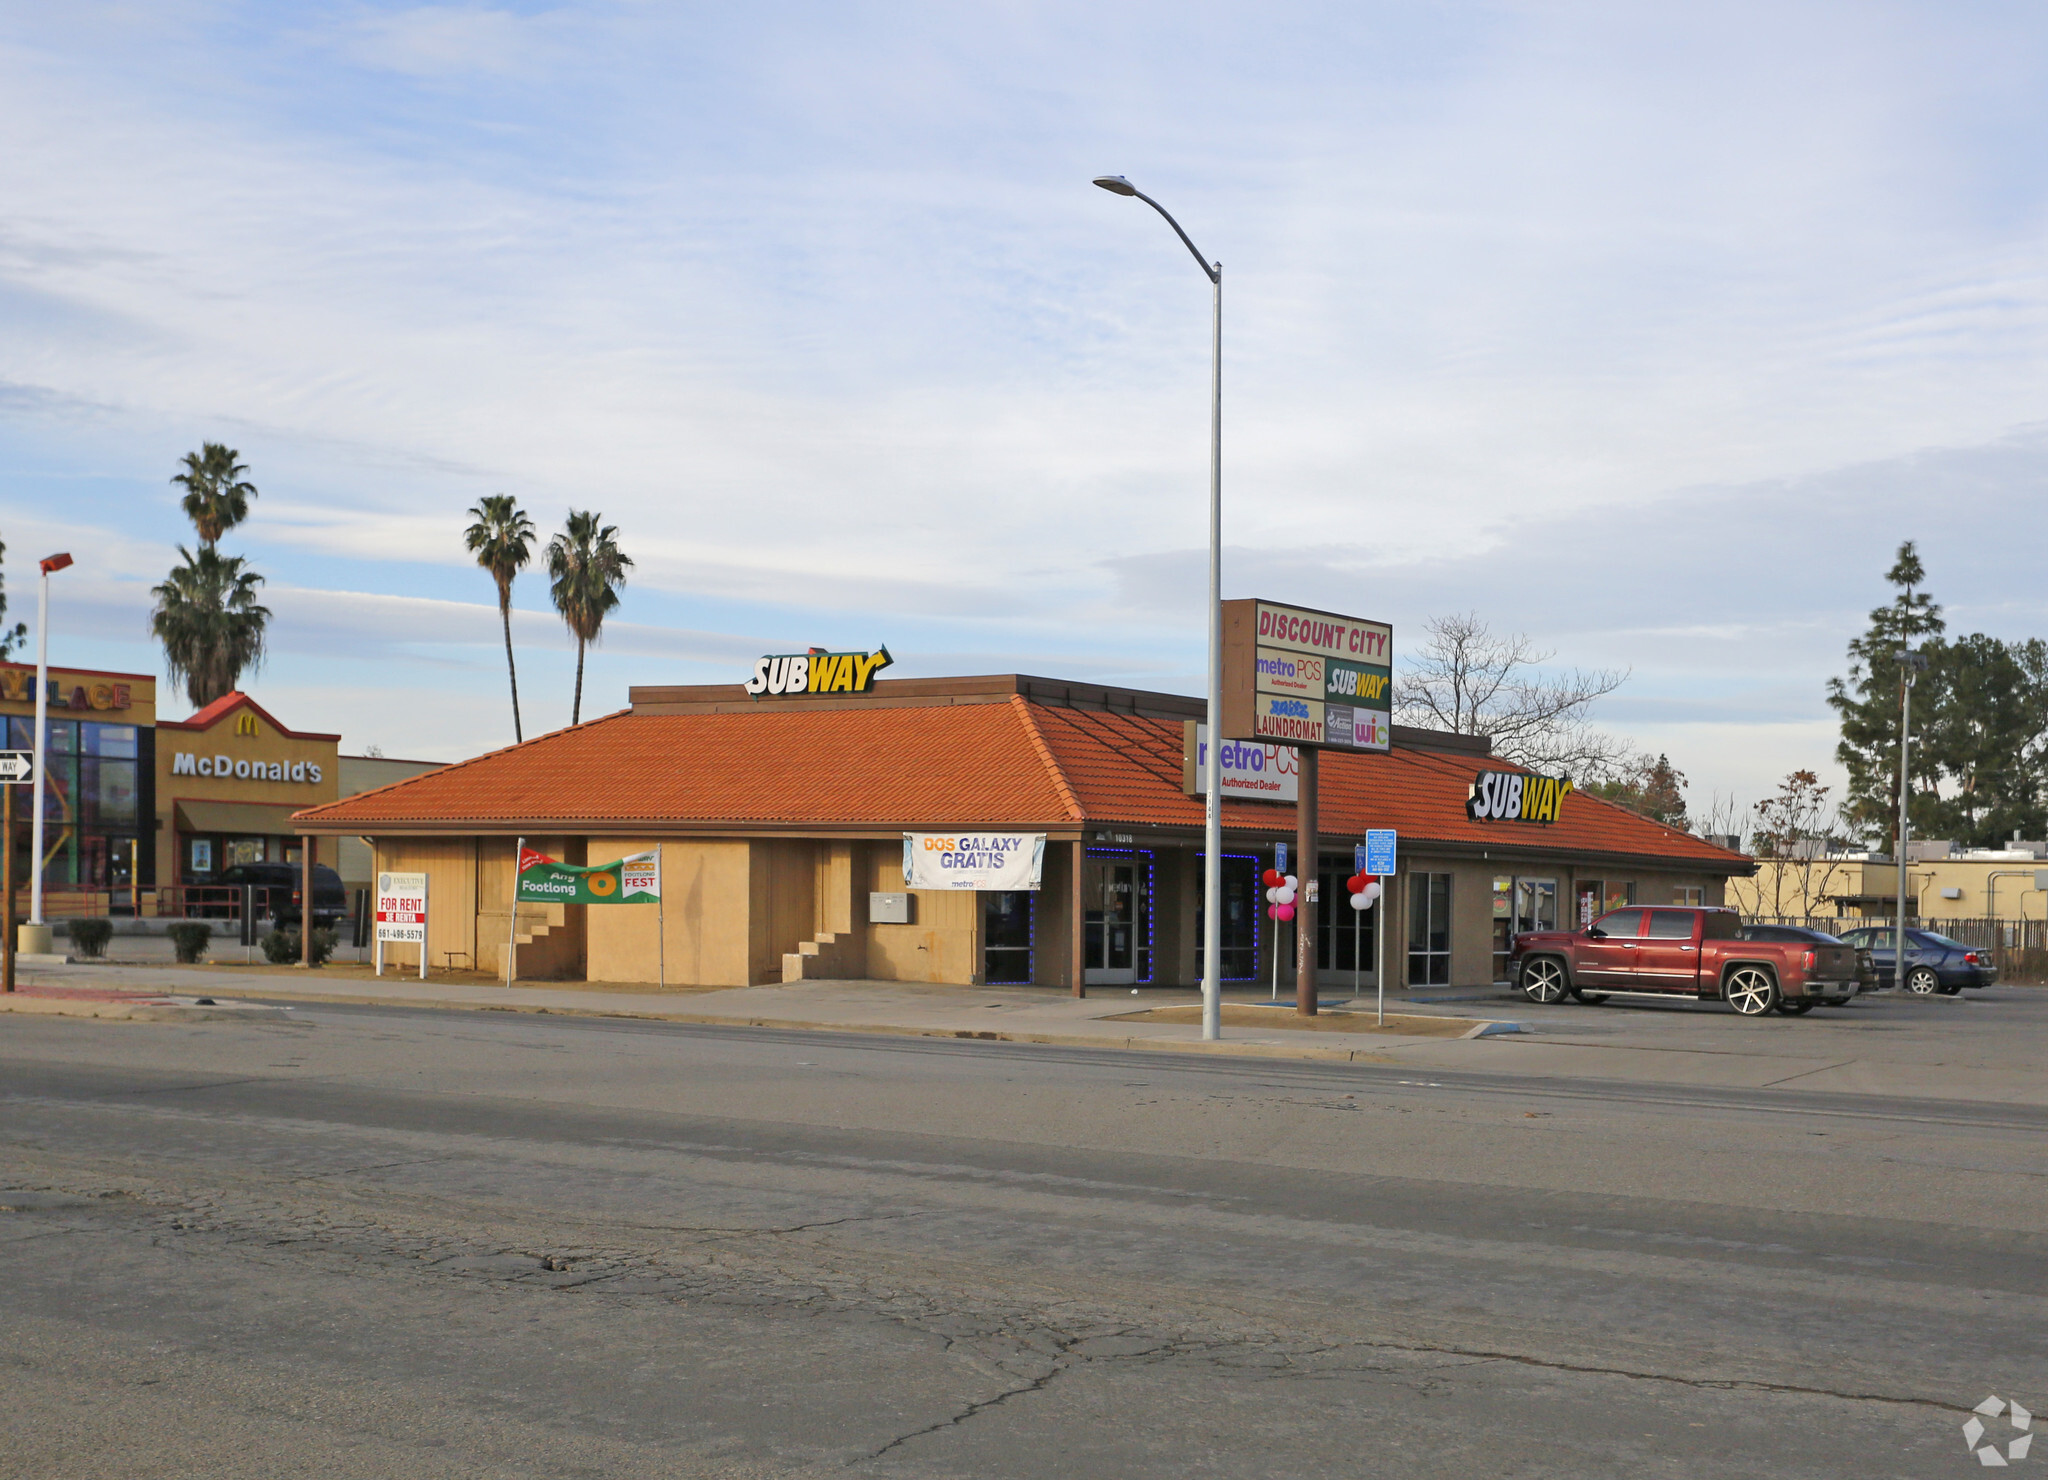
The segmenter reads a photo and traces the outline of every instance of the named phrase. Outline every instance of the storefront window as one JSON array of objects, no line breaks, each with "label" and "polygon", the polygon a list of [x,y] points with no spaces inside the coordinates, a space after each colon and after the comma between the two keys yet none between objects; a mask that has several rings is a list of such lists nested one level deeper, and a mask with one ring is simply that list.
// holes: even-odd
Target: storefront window
[{"label": "storefront window", "polygon": [[1351,858],[1336,854],[1320,859],[1319,882],[1319,902],[1316,913],[1318,937],[1317,970],[1368,975],[1375,969],[1378,905],[1365,911],[1353,911],[1345,882],[1351,875]]},{"label": "storefront window", "polygon": [[1700,886],[1680,886],[1675,889],[1674,903],[1685,906],[1700,907],[1704,905],[1704,888]]},{"label": "storefront window", "polygon": [[[44,879],[46,889],[125,890],[133,886],[140,849],[140,829],[143,801],[137,727],[53,719],[48,720],[43,797],[45,826]],[[10,717],[6,724],[7,748],[32,749],[35,723],[31,717]],[[17,854],[18,868],[28,868],[29,828],[23,827]]]},{"label": "storefront window", "polygon": [[1492,880],[1492,914],[1491,925],[1494,981],[1501,982],[1507,981],[1510,964],[1513,929],[1514,880],[1512,876],[1498,875]]},{"label": "storefront window", "polygon": [[265,861],[267,839],[260,837],[240,837],[225,839],[223,853],[226,867],[260,863]]},{"label": "storefront window", "polygon": [[1413,985],[1449,984],[1450,979],[1450,916],[1452,875],[1445,873],[1411,873],[1407,878],[1410,916],[1408,982]]},{"label": "storefront window", "polygon": [[[1258,856],[1224,855],[1221,868],[1221,892],[1224,912],[1220,927],[1220,979],[1227,981],[1252,980],[1258,975],[1257,963],[1264,906],[1263,892],[1257,880],[1263,865]],[[1203,890],[1196,888],[1195,955],[1197,973],[1205,969],[1202,957],[1205,942]],[[1197,873],[1205,867],[1205,854],[1195,854]]]},{"label": "storefront window", "polygon": [[989,984],[1029,984],[1033,979],[1033,913],[1036,895],[1028,891],[992,891],[981,894],[985,981]]},{"label": "storefront window", "polygon": [[1603,911],[1627,907],[1637,902],[1636,887],[1634,881],[1609,883],[1606,887],[1606,894],[1603,904]]},{"label": "storefront window", "polygon": [[1576,904],[1574,919],[1578,928],[1588,927],[1604,908],[1604,882],[1599,880],[1582,880],[1577,883],[1575,894]]},{"label": "storefront window", "polygon": [[1516,881],[1516,912],[1514,930],[1516,934],[1557,929],[1557,887],[1555,879],[1539,879],[1521,878]]}]

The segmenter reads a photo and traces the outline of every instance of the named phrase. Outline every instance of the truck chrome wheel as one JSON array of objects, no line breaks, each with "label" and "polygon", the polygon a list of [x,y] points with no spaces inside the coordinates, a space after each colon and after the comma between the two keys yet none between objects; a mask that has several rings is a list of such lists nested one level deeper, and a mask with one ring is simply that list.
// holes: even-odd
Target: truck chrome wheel
[{"label": "truck chrome wheel", "polygon": [[1563,966],[1553,958],[1539,957],[1529,961],[1523,968],[1522,989],[1528,1000],[1543,1004],[1551,1004],[1560,1001],[1568,991],[1566,975]]},{"label": "truck chrome wheel", "polygon": [[1725,998],[1739,1014],[1754,1016],[1766,1014],[1779,1004],[1780,997],[1777,983],[1767,971],[1756,967],[1742,967],[1732,973],[1725,984]]},{"label": "truck chrome wheel", "polygon": [[1905,981],[1908,990],[1918,995],[1931,995],[1939,991],[1939,981],[1936,973],[1930,968],[1923,967],[1910,970]]}]

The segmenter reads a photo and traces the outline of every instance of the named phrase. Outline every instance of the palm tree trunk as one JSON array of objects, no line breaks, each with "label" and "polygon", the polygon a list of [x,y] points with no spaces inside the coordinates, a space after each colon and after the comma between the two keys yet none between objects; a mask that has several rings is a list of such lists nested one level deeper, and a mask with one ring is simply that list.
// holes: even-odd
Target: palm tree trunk
[{"label": "palm tree trunk", "polygon": [[515,731],[515,743],[523,743],[523,734],[521,725],[514,656],[509,624],[509,600],[501,600],[501,614],[510,680],[512,705],[514,713]]},{"label": "palm tree trunk", "polygon": [[578,656],[574,700],[572,707],[572,726],[580,722],[580,701],[583,682],[585,646],[584,640],[579,635],[578,648]]}]

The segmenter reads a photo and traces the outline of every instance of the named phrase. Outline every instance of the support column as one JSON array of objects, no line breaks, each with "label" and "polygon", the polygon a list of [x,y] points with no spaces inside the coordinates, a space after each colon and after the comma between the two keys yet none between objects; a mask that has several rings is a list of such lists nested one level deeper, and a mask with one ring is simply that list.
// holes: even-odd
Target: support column
[{"label": "support column", "polygon": [[[4,991],[11,994],[16,988],[16,968],[17,934],[15,924],[15,887],[13,863],[15,836],[15,784],[0,782],[0,795],[4,795],[4,824],[0,824],[0,846],[5,850],[0,856],[0,894],[4,894],[4,946]],[[35,777],[35,785],[41,785],[41,777]]]},{"label": "support column", "polygon": [[1296,842],[1298,887],[1295,908],[1297,975],[1297,1014],[1316,1015],[1318,1009],[1317,972],[1317,916],[1320,905],[1311,899],[1311,888],[1319,873],[1319,750],[1304,747],[1300,752]]},{"label": "support column", "polygon": [[314,964],[313,938],[314,928],[314,849],[315,841],[312,836],[302,835],[302,876],[300,921],[302,949],[301,966],[310,969]]},{"label": "support column", "polygon": [[1070,911],[1070,964],[1073,995],[1077,998],[1086,998],[1085,967],[1085,919],[1084,888],[1086,839],[1078,836],[1072,846],[1072,863],[1069,893]]}]

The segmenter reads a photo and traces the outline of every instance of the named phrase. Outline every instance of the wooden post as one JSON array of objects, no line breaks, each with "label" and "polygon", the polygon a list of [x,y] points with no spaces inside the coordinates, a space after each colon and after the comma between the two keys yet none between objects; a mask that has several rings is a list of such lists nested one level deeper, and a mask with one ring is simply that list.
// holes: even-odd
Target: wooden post
[{"label": "wooden post", "polygon": [[301,967],[311,968],[314,964],[313,940],[314,924],[314,837],[302,835],[301,940],[302,944]]},{"label": "wooden post", "polygon": [[1300,752],[1296,843],[1298,884],[1294,917],[1297,967],[1296,1010],[1299,1015],[1316,1015],[1318,1010],[1317,971],[1317,913],[1320,906],[1312,900],[1312,888],[1319,875],[1319,750],[1304,747]]},{"label": "wooden post", "polygon": [[1070,896],[1071,933],[1070,950],[1073,995],[1077,998],[1086,998],[1085,966],[1086,956],[1084,887],[1083,883],[1086,867],[1086,839],[1077,835],[1072,847],[1072,875],[1069,892]]},{"label": "wooden post", "polygon": [[15,918],[14,846],[15,834],[15,784],[0,782],[0,792],[4,792],[4,823],[0,823],[0,849],[4,849],[4,855],[0,855],[0,893],[4,893],[4,991],[12,994],[16,989],[16,956],[17,940]]}]

